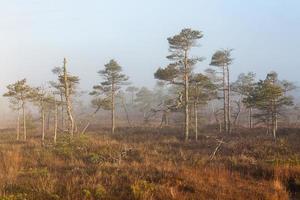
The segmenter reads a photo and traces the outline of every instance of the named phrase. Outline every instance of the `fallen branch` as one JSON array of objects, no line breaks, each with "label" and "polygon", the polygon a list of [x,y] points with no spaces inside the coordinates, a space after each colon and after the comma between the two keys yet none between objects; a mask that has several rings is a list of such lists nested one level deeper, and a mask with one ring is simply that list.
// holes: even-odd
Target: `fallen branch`
[{"label": "fallen branch", "polygon": [[214,158],[219,149],[220,149],[221,145],[225,143],[223,140],[223,137],[221,140],[217,139],[215,140],[219,143],[218,144],[214,151],[211,155],[210,157],[210,161],[212,161]]}]

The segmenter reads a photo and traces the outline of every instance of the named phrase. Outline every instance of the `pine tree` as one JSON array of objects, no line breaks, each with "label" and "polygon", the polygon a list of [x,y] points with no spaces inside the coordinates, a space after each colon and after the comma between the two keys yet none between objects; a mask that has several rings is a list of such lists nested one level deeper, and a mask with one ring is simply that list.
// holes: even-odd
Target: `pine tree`
[{"label": "pine tree", "polygon": [[154,92],[146,87],[142,87],[136,94],[135,102],[135,106],[137,107],[139,111],[143,113],[143,115],[144,123],[148,123],[149,118],[148,115],[153,107],[155,102],[154,101]]},{"label": "pine tree", "polygon": [[[8,92],[6,92],[3,96],[11,99],[11,103],[16,104],[18,105],[17,107],[19,110],[19,105],[19,103],[23,113],[23,136],[25,141],[27,138],[26,116],[26,102],[27,104],[29,97],[30,99],[30,93],[31,89],[29,85],[27,84],[27,80],[25,79],[23,79],[7,86]],[[16,132],[18,132],[17,135],[19,134],[19,131]],[[19,126],[18,124],[18,128],[19,130]]]},{"label": "pine tree", "polygon": [[112,59],[105,66],[104,70],[101,70],[97,73],[103,78],[103,82],[102,82],[98,85],[94,86],[93,89],[94,89],[90,94],[96,97],[97,98],[92,101],[93,104],[98,106],[99,108],[103,107],[102,108],[111,110],[111,132],[114,133],[115,131],[115,98],[117,93],[121,88],[122,85],[126,85],[129,78],[124,74],[122,72],[122,68],[116,61]]},{"label": "pine tree", "polygon": [[41,87],[35,87],[37,88],[32,88],[30,92],[30,100],[35,103],[38,107],[40,111],[41,117],[41,130],[42,140],[42,144],[44,144],[45,136],[45,120],[46,116],[45,115],[47,107],[49,107],[53,102],[53,97],[49,95],[45,89]]},{"label": "pine tree", "polygon": [[267,132],[271,131],[273,135],[274,140],[276,141],[278,124],[278,119],[281,114],[283,109],[287,106],[293,105],[293,98],[285,94],[283,85],[281,83],[278,79],[278,73],[272,72],[267,75],[266,79],[258,82],[254,91],[255,106],[260,112],[253,116],[258,119],[260,123],[261,121],[267,125]]},{"label": "pine tree", "polygon": [[168,38],[170,55],[166,57],[172,62],[165,68],[159,68],[155,74],[155,78],[160,80],[169,82],[169,83],[181,86],[183,91],[184,97],[185,121],[184,125],[185,129],[184,133],[185,135],[185,140],[187,141],[189,137],[189,80],[193,70],[193,68],[198,61],[202,61],[204,59],[197,57],[193,58],[189,56],[191,49],[198,46],[197,41],[203,37],[202,32],[196,30],[188,29],[183,29],[180,33],[172,37]]},{"label": "pine tree", "polygon": [[226,133],[230,133],[231,131],[231,125],[230,118],[231,120],[230,107],[230,80],[229,65],[231,65],[232,61],[231,55],[232,49],[228,49],[224,50],[219,50],[214,53],[212,57],[210,65],[219,67],[222,69],[223,77],[223,88],[224,114],[224,129]]},{"label": "pine tree", "polygon": [[57,68],[58,72],[57,74],[58,76],[59,87],[61,87],[62,88],[64,100],[67,112],[68,118],[68,131],[71,137],[71,139],[74,135],[75,129],[75,121],[73,113],[73,107],[72,98],[75,93],[77,84],[79,83],[79,78],[80,77],[69,74],[68,70],[67,69],[67,62],[66,58],[64,58],[63,63],[63,67],[59,69],[60,68]]},{"label": "pine tree", "polygon": [[202,105],[205,104],[215,96],[217,91],[217,88],[211,81],[208,77],[200,73],[191,76],[190,83],[189,93],[190,95],[190,101],[193,106],[194,115],[195,123],[195,140],[198,140],[198,106],[202,104]]},{"label": "pine tree", "polygon": [[237,81],[235,81],[232,85],[232,90],[242,96],[242,101],[245,106],[248,110],[249,128],[252,128],[253,126],[252,113],[253,115],[253,108],[255,104],[255,97],[254,99],[253,94],[255,87],[256,82],[255,81],[255,74],[251,72],[250,72],[246,74],[243,73],[239,75]]}]

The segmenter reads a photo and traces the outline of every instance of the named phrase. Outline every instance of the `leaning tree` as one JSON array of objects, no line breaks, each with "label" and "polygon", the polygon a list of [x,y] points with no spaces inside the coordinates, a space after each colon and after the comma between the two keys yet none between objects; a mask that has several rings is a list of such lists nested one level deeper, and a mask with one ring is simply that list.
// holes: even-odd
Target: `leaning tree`
[{"label": "leaning tree", "polygon": [[202,61],[203,59],[199,57],[192,57],[189,55],[192,48],[198,46],[197,41],[203,37],[202,31],[193,30],[188,28],[187,29],[183,29],[180,33],[172,37],[168,38],[169,48],[170,55],[166,57],[172,62],[165,68],[160,68],[154,73],[155,78],[175,85],[181,86],[184,95],[184,99],[185,121],[184,125],[185,127],[185,140],[187,141],[189,137],[189,80],[193,70],[193,68],[198,61]]}]

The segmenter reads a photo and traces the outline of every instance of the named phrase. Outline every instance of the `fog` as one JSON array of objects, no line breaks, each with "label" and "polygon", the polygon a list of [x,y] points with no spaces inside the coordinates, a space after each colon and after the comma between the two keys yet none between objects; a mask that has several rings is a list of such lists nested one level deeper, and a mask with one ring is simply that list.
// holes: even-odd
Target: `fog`
[{"label": "fog", "polygon": [[[258,0],[242,3],[236,0],[224,1],[219,0],[215,1],[192,0],[184,1],[161,1],[157,0],[145,3],[137,0],[122,1],[114,0],[109,2],[92,0],[87,2],[66,0],[60,1],[13,0],[13,1],[0,1],[0,64],[1,68],[0,81],[0,92],[4,93],[6,85],[22,78],[27,78],[29,83],[33,85],[44,84],[55,78],[51,72],[52,67],[61,66],[64,56],[68,59],[69,70],[80,77],[80,90],[90,91],[93,85],[99,81],[98,71],[112,58],[116,59],[121,65],[133,84],[139,87],[144,86],[152,87],[156,84],[153,74],[159,66],[164,67],[168,62],[166,58],[168,51],[167,38],[175,34],[183,28],[188,27],[203,31],[204,37],[200,42],[201,47],[193,51],[194,55],[207,58],[197,65],[196,71],[202,71],[209,66],[210,59],[214,51],[221,48],[233,48],[234,61],[231,69],[233,81],[241,72],[254,71],[259,78],[264,78],[265,74],[273,70],[279,73],[281,79],[286,79],[297,83],[300,72],[300,60],[298,59],[300,42],[298,38],[300,31],[299,23],[300,17],[298,10],[300,4],[297,0],[285,1],[262,1]],[[6,103],[1,103],[1,118],[7,118],[8,109]],[[1,102],[6,101],[1,98]]]}]

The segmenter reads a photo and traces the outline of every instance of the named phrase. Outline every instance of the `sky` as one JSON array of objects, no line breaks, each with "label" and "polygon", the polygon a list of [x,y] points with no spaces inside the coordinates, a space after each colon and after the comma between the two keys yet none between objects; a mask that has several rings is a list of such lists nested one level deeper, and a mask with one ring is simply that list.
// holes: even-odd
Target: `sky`
[{"label": "sky", "polygon": [[167,38],[178,33],[184,28],[190,28],[202,31],[204,36],[199,42],[200,46],[192,52],[194,56],[202,56],[207,59],[197,65],[197,70],[201,71],[209,67],[210,58],[215,51],[222,48],[233,48],[234,63],[231,67],[232,76],[234,80],[239,73],[252,71],[256,73],[259,78],[263,78],[267,72],[274,70],[278,72],[281,79],[287,79],[297,82],[300,71],[300,21],[300,0],[254,0],[250,1],[240,0],[147,0],[47,0],[0,0],[0,92],[5,91],[5,86],[10,83],[22,78],[27,78],[30,83],[37,86],[55,78],[51,71],[53,67],[62,65],[63,58],[67,57],[69,70],[72,74],[80,76],[82,90],[89,90],[101,79],[96,73],[112,58],[117,60],[123,68],[125,73],[130,76],[131,82],[137,86],[147,86],[151,87],[155,85],[154,73],[156,69],[167,65],[168,46]]}]

